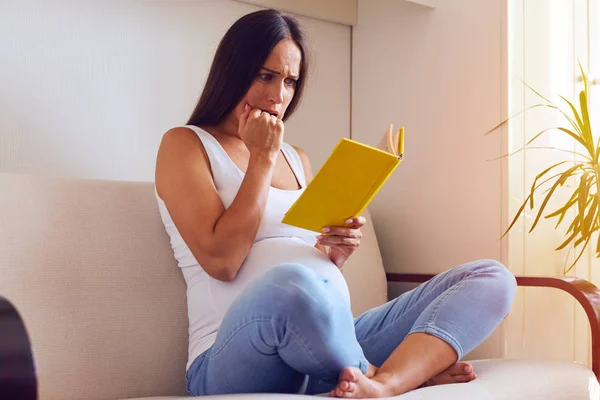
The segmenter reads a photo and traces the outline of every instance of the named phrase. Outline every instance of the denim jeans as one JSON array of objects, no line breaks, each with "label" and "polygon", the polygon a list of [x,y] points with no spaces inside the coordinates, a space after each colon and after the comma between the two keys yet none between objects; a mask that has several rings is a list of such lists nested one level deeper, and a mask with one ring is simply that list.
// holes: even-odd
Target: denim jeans
[{"label": "denim jeans", "polygon": [[479,260],[450,269],[393,300],[365,312],[357,318],[353,318],[350,308],[339,293],[331,287],[326,279],[301,264],[286,264],[278,265],[250,283],[232,304],[222,321],[214,344],[194,360],[186,374],[187,389],[191,396],[242,393],[297,393],[316,394],[329,392],[337,384],[340,372],[347,366],[356,366],[366,373],[369,362],[379,368],[408,334],[420,332],[433,335],[450,344],[456,352],[459,360],[487,338],[509,312],[516,292],[516,279],[502,264],[493,260]]}]

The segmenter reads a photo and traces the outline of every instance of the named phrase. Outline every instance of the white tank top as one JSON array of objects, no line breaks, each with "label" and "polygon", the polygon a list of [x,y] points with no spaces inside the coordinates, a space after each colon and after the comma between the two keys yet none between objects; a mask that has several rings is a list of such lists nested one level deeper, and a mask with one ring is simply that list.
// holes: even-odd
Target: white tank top
[{"label": "white tank top", "polygon": [[[189,340],[187,370],[196,357],[209,348],[215,341],[218,329],[224,316],[231,304],[250,281],[277,265],[288,262],[300,263],[314,270],[328,279],[334,288],[338,290],[350,307],[350,295],[345,279],[335,264],[315,247],[317,233],[280,223],[284,215],[307,186],[300,156],[290,144],[283,143],[282,152],[301,186],[300,190],[282,190],[271,186],[264,214],[251,250],[241,266],[236,278],[230,282],[225,282],[214,279],[207,274],[198,263],[175,226],[163,201],[155,190],[161,216],[170,240],[174,255],[183,273],[187,286],[187,300],[189,323]],[[216,189],[226,209],[231,205],[241,185],[244,174],[229,157],[218,141],[209,133],[195,126],[186,126],[198,135],[208,156]]]}]

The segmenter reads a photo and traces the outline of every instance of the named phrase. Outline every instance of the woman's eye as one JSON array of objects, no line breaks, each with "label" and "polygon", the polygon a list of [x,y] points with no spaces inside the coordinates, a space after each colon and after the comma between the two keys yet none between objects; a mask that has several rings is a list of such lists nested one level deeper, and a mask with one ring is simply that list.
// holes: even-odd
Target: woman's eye
[{"label": "woman's eye", "polygon": [[294,86],[298,83],[297,82],[295,79],[289,78],[287,79],[286,80],[286,84],[288,84],[290,86]]},{"label": "woman's eye", "polygon": [[261,79],[263,81],[268,82],[272,79],[272,75],[268,74],[259,74],[259,79]]}]

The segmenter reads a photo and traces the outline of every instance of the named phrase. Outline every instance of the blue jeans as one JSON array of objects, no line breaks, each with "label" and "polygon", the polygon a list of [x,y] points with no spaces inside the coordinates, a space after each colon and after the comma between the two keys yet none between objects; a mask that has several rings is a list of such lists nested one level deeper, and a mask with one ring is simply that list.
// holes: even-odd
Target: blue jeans
[{"label": "blue jeans", "polygon": [[367,311],[354,320],[349,306],[338,292],[331,288],[327,280],[301,264],[283,264],[273,268],[249,284],[228,310],[218,331],[215,343],[193,361],[186,374],[187,390],[192,395],[208,395],[242,393],[297,393],[316,394],[328,392],[337,384],[340,372],[347,366],[356,366],[366,373],[369,362],[379,368],[408,334],[420,332],[433,335],[452,345],[460,359],[487,338],[509,312],[516,292],[516,279],[502,264],[493,260],[481,260],[462,265],[440,274],[427,282],[391,301]]}]

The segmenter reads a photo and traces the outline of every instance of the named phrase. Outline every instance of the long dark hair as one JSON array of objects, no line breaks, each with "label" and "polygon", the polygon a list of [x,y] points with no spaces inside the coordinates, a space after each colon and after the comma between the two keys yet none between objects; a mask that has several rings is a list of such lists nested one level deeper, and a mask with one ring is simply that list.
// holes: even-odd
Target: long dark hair
[{"label": "long dark hair", "polygon": [[294,96],[290,103],[282,120],[286,120],[293,114],[301,99],[307,76],[309,62],[306,35],[295,18],[272,9],[254,12],[246,15],[237,20],[228,30],[219,44],[202,94],[187,124],[198,126],[204,125],[211,126],[219,124],[222,120],[237,104],[246,93],[272,50],[281,40],[290,39],[297,44],[301,52],[301,61],[299,75]]}]

